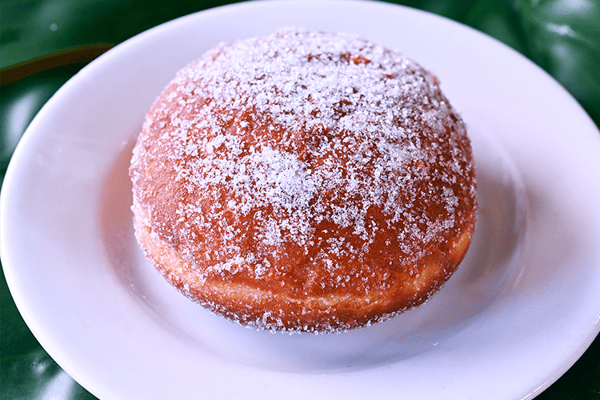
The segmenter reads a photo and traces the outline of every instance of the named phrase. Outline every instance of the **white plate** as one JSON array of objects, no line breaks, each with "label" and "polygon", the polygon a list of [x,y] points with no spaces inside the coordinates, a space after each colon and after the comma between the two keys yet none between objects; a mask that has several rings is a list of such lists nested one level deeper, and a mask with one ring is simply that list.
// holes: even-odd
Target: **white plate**
[{"label": "white plate", "polygon": [[[555,81],[520,55],[492,39],[451,21],[402,7],[368,2],[259,2],[226,7],[195,14],[152,29],[111,50],[78,73],[47,104],[31,124],[16,151],[5,179],[1,205],[1,249],[6,276],[13,296],[28,325],[50,355],[83,386],[100,398],[145,399],[227,398],[294,399],[370,398],[447,399],[512,399],[533,397],[564,373],[584,351],[600,330],[600,133],[581,108]],[[290,335],[251,331],[212,315],[182,297],[158,276],[141,254],[132,233],[127,167],[133,143],[149,105],[178,69],[220,41],[265,34],[287,26],[351,32],[402,51],[440,76],[445,92],[470,126],[478,174],[480,211],[474,242],[458,272],[430,302],[383,324],[338,335]]]}]

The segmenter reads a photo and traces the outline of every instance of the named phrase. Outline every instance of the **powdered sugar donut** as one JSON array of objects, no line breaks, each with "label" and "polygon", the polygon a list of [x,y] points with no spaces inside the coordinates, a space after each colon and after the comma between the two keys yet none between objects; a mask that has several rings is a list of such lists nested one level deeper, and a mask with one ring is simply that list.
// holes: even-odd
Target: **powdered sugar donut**
[{"label": "powdered sugar donut", "polygon": [[156,101],[147,116],[133,153],[130,171],[133,187],[134,224],[139,244],[162,275],[188,297],[211,310],[244,325],[271,330],[331,332],[368,325],[423,303],[447,280],[465,255],[474,229],[476,206],[476,183],[471,149],[464,123],[442,93],[436,77],[401,54],[351,35],[287,29],[268,36],[221,44],[181,70]]}]

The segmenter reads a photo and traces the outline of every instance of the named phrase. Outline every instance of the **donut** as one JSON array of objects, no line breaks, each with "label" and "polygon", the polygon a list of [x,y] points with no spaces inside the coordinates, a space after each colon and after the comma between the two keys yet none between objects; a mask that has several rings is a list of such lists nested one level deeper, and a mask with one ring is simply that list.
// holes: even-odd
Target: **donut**
[{"label": "donut", "polygon": [[150,108],[134,148],[129,171],[133,187],[133,220],[136,238],[147,257],[162,276],[186,296],[211,311],[244,326],[273,331],[329,333],[367,326],[422,304],[448,280],[467,252],[474,230],[477,206],[474,162],[465,124],[442,92],[437,77],[398,52],[350,34],[288,28],[268,35],[218,45],[179,71]]}]

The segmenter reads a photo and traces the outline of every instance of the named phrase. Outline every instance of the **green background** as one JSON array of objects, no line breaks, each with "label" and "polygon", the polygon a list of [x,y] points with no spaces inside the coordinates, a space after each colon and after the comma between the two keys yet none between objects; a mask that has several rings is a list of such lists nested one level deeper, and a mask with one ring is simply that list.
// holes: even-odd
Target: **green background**
[{"label": "green background", "polygon": [[[225,1],[137,0],[118,1],[114,0],[1,0],[0,10],[0,180],[4,177],[11,155],[25,129],[36,113],[58,88],[86,64],[113,46],[147,29],[180,16],[230,2]],[[407,0],[394,2],[439,14],[471,26],[496,38],[520,52],[554,76],[584,107],[596,124],[600,126],[600,0]],[[91,399],[95,398],[69,377],[40,346],[23,321],[13,301],[2,274],[0,280],[0,399]],[[538,399],[600,399],[600,339],[598,338],[566,374],[540,395]]]}]

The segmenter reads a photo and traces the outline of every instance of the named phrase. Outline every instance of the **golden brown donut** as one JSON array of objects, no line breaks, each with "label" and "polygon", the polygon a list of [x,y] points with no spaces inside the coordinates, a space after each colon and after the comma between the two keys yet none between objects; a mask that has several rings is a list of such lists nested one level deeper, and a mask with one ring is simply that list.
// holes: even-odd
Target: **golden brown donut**
[{"label": "golden brown donut", "polygon": [[163,276],[188,297],[216,313],[244,325],[268,330],[329,332],[370,325],[424,302],[448,279],[466,253],[474,229],[476,206],[476,186],[472,152],[464,123],[442,93],[436,77],[399,53],[350,35],[289,29],[267,36],[219,45],[180,71],[149,110],[133,153],[130,171],[133,187],[133,210],[136,235],[141,247]]}]

